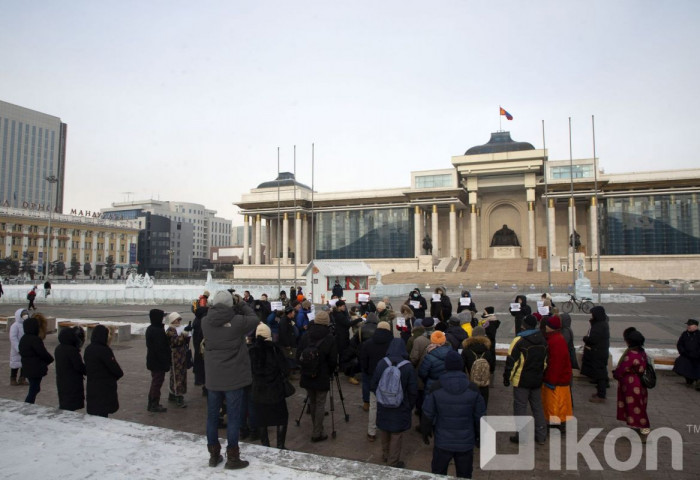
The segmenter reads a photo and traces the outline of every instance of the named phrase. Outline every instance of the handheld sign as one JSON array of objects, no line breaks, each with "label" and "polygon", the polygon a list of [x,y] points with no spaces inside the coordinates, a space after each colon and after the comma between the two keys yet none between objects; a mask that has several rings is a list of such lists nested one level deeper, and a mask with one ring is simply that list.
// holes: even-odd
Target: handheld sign
[{"label": "handheld sign", "polygon": [[404,327],[406,326],[405,319],[404,317],[397,317],[396,320],[396,325],[399,327]]},{"label": "handheld sign", "polygon": [[412,307],[416,309],[419,308],[420,308],[420,302],[418,301],[412,300],[409,302]]},{"label": "handheld sign", "polygon": [[440,302],[441,298],[441,295],[437,293],[436,293],[432,295],[432,301],[435,302]]},{"label": "handheld sign", "polygon": [[358,302],[368,302],[370,297],[369,294],[358,294]]},{"label": "handheld sign", "polygon": [[471,298],[467,297],[460,297],[460,305],[463,306],[469,306],[471,303]]},{"label": "handheld sign", "polygon": [[269,303],[271,303],[271,307],[272,311],[283,310],[284,310],[283,302],[281,301],[273,301]]},{"label": "handheld sign", "polygon": [[307,313],[307,317],[309,321],[310,322],[314,320],[315,318],[315,311],[311,311]]},{"label": "handheld sign", "polygon": [[328,303],[332,307],[336,306],[336,304],[338,300],[339,299],[330,299]]},{"label": "handheld sign", "polygon": [[541,306],[543,307],[538,307],[538,313],[540,313],[540,315],[546,316],[550,314],[549,307],[547,307]]},{"label": "handheld sign", "polygon": [[520,303],[515,302],[517,303],[511,303],[510,306],[510,310],[513,311],[519,311],[521,310],[520,305],[521,307]]},{"label": "handheld sign", "polygon": [[541,307],[545,306],[544,305],[544,301],[537,301],[537,304],[538,308]]}]

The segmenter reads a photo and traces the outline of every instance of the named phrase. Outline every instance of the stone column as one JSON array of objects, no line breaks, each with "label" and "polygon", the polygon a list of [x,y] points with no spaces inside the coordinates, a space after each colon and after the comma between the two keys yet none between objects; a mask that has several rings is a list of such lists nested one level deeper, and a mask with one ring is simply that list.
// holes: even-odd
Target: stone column
[{"label": "stone column", "polygon": [[700,237],[700,218],[698,204],[698,194],[694,192],[691,196],[690,206],[691,218],[691,229],[692,235],[696,237]]},{"label": "stone column", "polygon": [[451,258],[458,258],[457,249],[457,216],[455,207],[454,203],[450,205],[449,220],[449,250]]},{"label": "stone column", "polygon": [[279,259],[279,243],[277,239],[279,225],[276,216],[275,219],[269,222],[270,223],[271,237],[271,245],[270,247],[271,259]]},{"label": "stone column", "polygon": [[[109,255],[109,248],[110,238],[108,233],[107,232],[103,232],[103,261],[106,265],[107,258]],[[106,270],[104,270],[103,274],[106,278],[107,277]],[[65,259],[68,263],[70,262],[70,258]],[[55,258],[58,259],[58,257]]]},{"label": "stone column", "polygon": [[288,264],[288,251],[289,245],[288,246],[289,237],[288,239],[289,233],[289,226],[288,213],[285,212],[283,217],[282,240],[282,261],[284,265]]},{"label": "stone column", "polygon": [[590,236],[590,244],[589,255],[592,257],[599,255],[598,248],[598,232],[597,209],[597,201],[594,195],[591,199],[590,209],[589,213],[590,215],[589,219],[590,225],[589,224]]},{"label": "stone column", "polygon": [[305,212],[302,217],[302,237],[301,260],[303,264],[309,263],[309,221],[308,216]]},{"label": "stone column", "polygon": [[556,218],[555,209],[555,200],[551,198],[547,200],[547,206],[549,214],[548,219],[547,231],[549,238],[549,246],[550,250],[548,253],[549,257],[556,256],[556,225],[555,216]]},{"label": "stone column", "polygon": [[[91,239],[91,265],[92,269],[90,273],[92,275],[96,275],[97,250],[97,232],[93,231]],[[132,236],[132,242],[137,244],[137,240],[133,240],[134,236]]]},{"label": "stone column", "polygon": [[5,249],[4,258],[11,257],[12,251],[12,230],[15,224],[10,223],[6,223],[5,228]]},{"label": "stone column", "polygon": [[271,264],[272,256],[272,237],[271,220],[268,218],[266,218],[266,245],[265,260],[266,258],[265,264]]},{"label": "stone column", "polygon": [[295,232],[294,230],[295,238],[294,259],[295,265],[300,265],[301,261],[301,239],[302,235],[301,222],[301,212],[296,211],[295,216]]},{"label": "stone column", "polygon": [[438,221],[439,221],[437,205],[433,205],[432,210],[432,215],[431,219],[432,227],[432,236],[433,256],[440,256],[439,247],[439,238]]},{"label": "stone column", "polygon": [[[64,262],[66,266],[66,271],[71,267],[72,259],[73,229],[67,229],[66,232],[67,237],[66,244],[66,256]],[[108,238],[105,244],[105,248],[108,248],[110,239]],[[116,265],[117,259],[115,258],[114,262]]]},{"label": "stone column", "polygon": [[478,234],[477,221],[478,223],[477,214],[477,208],[475,202],[470,205],[471,212],[470,213],[470,222],[471,244],[471,259],[474,260],[479,258],[478,251]]},{"label": "stone column", "polygon": [[20,259],[23,258],[24,252],[28,252],[29,242],[29,226],[25,224],[22,228],[22,237],[21,246]]},{"label": "stone column", "polygon": [[[115,266],[122,264],[121,259],[121,234],[116,234],[115,243]],[[81,246],[83,242],[83,241],[82,237],[81,240]],[[171,244],[171,249],[172,247],[172,242]],[[82,262],[81,262],[81,268],[82,266]]]},{"label": "stone column", "polygon": [[416,259],[422,253],[422,240],[421,231],[422,217],[421,210],[419,206],[415,206],[414,217],[414,251]]},{"label": "stone column", "polygon": [[535,224],[535,206],[534,201],[528,201],[528,213],[529,247],[529,259],[536,259],[536,247]]},{"label": "stone column", "polygon": [[249,224],[248,215],[244,215],[243,234],[243,264],[248,266],[249,262]]},{"label": "stone column", "polygon": [[569,267],[570,272],[572,268],[576,268],[575,261],[575,248],[569,244],[575,229],[575,199],[569,198],[568,204],[569,216],[568,222],[569,228],[569,235],[567,239],[567,244],[571,252],[571,255],[568,260],[570,262]]},{"label": "stone column", "polygon": [[255,264],[260,266],[261,262],[261,249],[262,251],[261,244],[262,237],[261,230],[261,217],[258,213],[255,218]]}]

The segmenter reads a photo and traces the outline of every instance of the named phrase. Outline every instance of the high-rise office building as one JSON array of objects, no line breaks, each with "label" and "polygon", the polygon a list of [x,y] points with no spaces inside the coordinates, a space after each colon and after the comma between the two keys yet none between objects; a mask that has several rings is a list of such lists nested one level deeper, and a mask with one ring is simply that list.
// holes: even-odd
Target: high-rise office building
[{"label": "high-rise office building", "polygon": [[67,126],[57,117],[5,102],[0,100],[0,203],[7,207],[47,210],[51,209],[62,214],[63,208],[65,162],[66,150]]}]

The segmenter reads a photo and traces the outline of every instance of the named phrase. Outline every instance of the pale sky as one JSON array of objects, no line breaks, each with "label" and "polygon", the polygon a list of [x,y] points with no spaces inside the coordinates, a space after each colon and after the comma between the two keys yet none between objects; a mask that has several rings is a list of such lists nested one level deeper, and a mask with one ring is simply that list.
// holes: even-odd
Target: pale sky
[{"label": "pale sky", "polygon": [[607,173],[700,167],[696,154],[700,149],[700,95],[696,92],[700,53],[700,1],[453,1],[364,0],[340,1],[43,1],[23,2],[0,0],[0,99],[58,117],[68,124],[65,212],[73,208],[95,210],[126,199],[156,198],[200,203],[239,224],[243,222],[232,203],[260,183],[277,177],[277,147],[281,147],[281,170],[293,170],[292,147],[297,144],[297,178],[311,185],[311,142],[316,144],[315,188],[321,192],[409,186],[411,171],[451,167],[450,158],[486,141],[499,127],[499,104],[515,116],[513,121],[502,120],[502,129],[511,131],[513,139],[542,148],[542,120],[545,124],[550,160],[569,159],[568,116],[573,118],[573,158],[592,157],[591,114],[596,116],[596,151]]}]

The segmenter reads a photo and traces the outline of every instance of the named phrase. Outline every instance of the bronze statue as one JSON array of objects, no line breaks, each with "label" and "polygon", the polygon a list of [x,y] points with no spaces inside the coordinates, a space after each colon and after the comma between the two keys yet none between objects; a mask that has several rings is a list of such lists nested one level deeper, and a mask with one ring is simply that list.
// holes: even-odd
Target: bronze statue
[{"label": "bronze statue", "polygon": [[494,233],[490,246],[492,247],[499,246],[520,246],[516,233],[511,229],[510,229],[504,224],[502,228]]},{"label": "bronze statue", "polygon": [[432,254],[432,244],[431,237],[427,234],[426,234],[423,240],[422,246],[424,250],[426,255],[431,254]]},{"label": "bronze statue", "polygon": [[579,251],[581,246],[580,235],[574,229],[574,233],[570,236],[569,246],[570,246],[574,247],[574,251],[577,252]]}]

